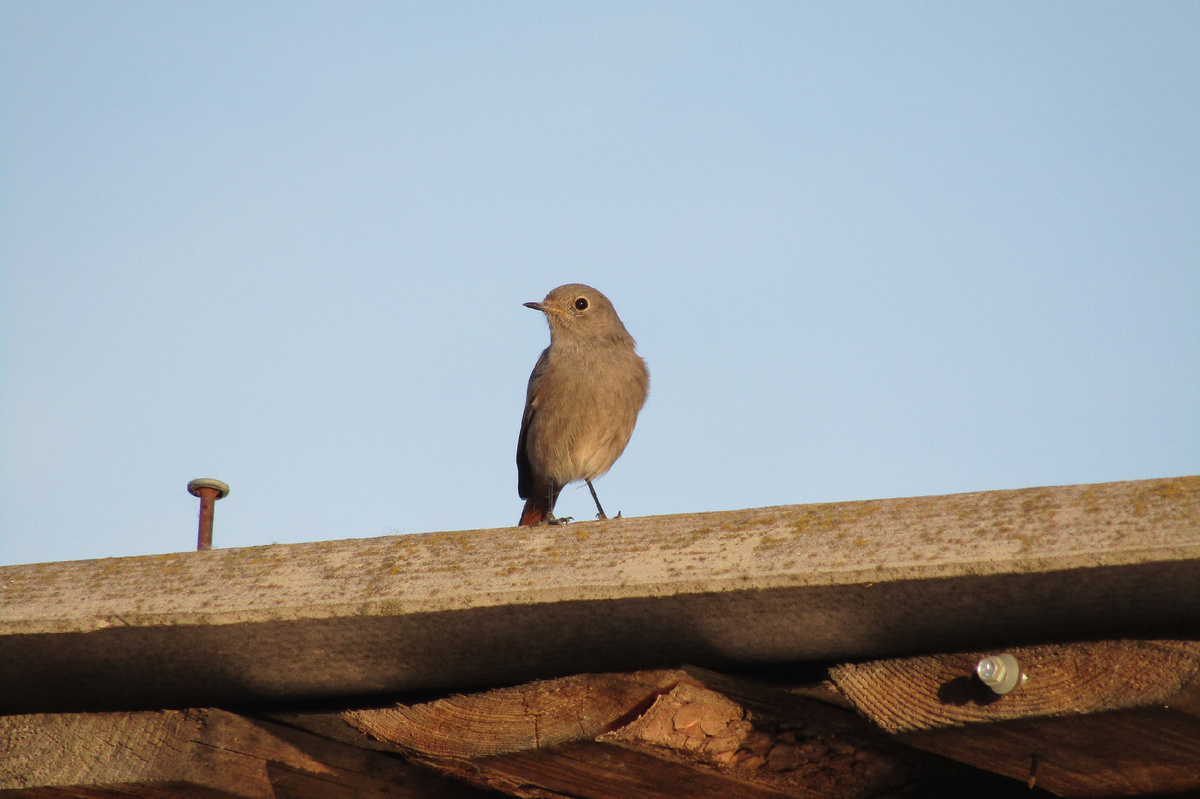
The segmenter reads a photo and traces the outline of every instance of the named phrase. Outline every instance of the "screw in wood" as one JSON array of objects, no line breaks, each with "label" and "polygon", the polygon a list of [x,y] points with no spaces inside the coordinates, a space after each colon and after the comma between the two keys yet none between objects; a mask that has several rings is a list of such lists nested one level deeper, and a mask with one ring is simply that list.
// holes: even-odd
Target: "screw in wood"
[{"label": "screw in wood", "polygon": [[215,502],[229,494],[230,489],[228,485],[218,480],[207,478],[200,478],[189,481],[188,486],[189,493],[200,498],[201,502],[197,551],[211,550],[212,544],[213,519]]},{"label": "screw in wood", "polygon": [[975,670],[980,679],[994,692],[1001,695],[1006,694],[1023,685],[1027,679],[1016,658],[1012,654],[1005,653],[998,655],[990,655],[983,658],[977,663]]}]

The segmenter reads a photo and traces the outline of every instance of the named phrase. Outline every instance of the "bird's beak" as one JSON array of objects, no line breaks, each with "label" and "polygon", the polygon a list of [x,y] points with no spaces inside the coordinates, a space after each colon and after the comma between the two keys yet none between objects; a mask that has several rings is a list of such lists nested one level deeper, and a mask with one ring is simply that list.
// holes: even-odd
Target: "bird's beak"
[{"label": "bird's beak", "polygon": [[539,302],[526,302],[524,306],[535,310],[544,311],[546,310],[543,304]]}]

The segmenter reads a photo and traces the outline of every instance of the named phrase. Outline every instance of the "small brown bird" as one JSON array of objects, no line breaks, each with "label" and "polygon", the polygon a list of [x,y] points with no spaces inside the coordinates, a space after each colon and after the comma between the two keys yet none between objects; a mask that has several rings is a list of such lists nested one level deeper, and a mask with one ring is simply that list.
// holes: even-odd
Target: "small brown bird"
[{"label": "small brown bird", "polygon": [[636,354],[636,344],[620,320],[610,301],[599,291],[583,284],[569,284],[553,289],[543,301],[524,304],[546,314],[552,340],[538,360],[530,376],[517,449],[518,493],[526,501],[519,525],[557,524],[553,511],[559,493],[567,483],[585,481],[596,504],[599,519],[607,519],[591,481],[605,474],[626,448],[649,390],[649,374],[643,359]]}]

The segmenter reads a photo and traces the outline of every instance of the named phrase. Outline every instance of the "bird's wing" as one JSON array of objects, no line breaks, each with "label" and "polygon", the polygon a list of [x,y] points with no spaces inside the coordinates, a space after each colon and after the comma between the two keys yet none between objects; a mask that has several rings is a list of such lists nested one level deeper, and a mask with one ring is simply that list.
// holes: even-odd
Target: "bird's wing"
[{"label": "bird's wing", "polygon": [[549,347],[540,356],[530,376],[527,389],[527,397],[520,430],[516,456],[518,472],[518,493],[520,498],[525,499],[537,493],[544,492],[546,488],[535,485],[535,479],[528,455],[527,444],[528,431],[537,409],[537,387],[548,363]]}]

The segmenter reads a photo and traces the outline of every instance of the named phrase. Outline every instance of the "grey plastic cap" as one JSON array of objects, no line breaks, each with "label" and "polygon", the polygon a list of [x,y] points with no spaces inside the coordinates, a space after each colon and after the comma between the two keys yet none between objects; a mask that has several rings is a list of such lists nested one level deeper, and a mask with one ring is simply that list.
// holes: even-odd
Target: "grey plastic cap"
[{"label": "grey plastic cap", "polygon": [[1022,671],[1019,663],[1013,655],[1006,653],[984,657],[976,665],[976,672],[980,679],[994,692],[1001,695],[1008,693],[1025,683],[1026,676]]}]

